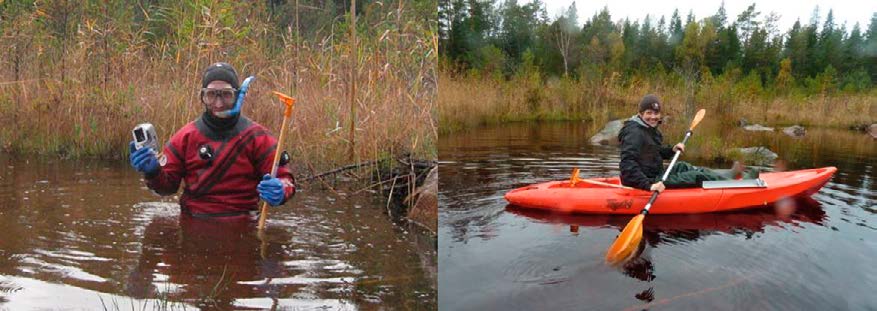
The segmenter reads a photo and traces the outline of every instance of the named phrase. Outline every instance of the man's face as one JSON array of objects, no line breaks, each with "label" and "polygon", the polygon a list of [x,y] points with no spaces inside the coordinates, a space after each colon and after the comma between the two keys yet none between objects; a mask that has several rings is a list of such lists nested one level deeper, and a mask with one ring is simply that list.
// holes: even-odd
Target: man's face
[{"label": "man's face", "polygon": [[233,107],[235,99],[235,90],[228,82],[216,80],[209,83],[206,88],[202,90],[201,100],[206,106],[208,110],[216,116],[216,113],[234,108]]},{"label": "man's face", "polygon": [[638,114],[640,115],[641,119],[645,121],[645,123],[651,127],[657,127],[661,118],[661,113],[650,109],[648,109]]}]

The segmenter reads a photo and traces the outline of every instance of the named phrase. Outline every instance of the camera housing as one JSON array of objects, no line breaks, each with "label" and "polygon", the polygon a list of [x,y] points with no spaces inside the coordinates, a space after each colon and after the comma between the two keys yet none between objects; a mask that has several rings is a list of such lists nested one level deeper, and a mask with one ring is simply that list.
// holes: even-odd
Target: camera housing
[{"label": "camera housing", "polygon": [[143,123],[136,125],[132,131],[132,135],[134,139],[135,144],[135,148],[138,150],[148,146],[156,151],[158,146],[157,139],[157,135],[155,129],[153,125],[149,123]]}]

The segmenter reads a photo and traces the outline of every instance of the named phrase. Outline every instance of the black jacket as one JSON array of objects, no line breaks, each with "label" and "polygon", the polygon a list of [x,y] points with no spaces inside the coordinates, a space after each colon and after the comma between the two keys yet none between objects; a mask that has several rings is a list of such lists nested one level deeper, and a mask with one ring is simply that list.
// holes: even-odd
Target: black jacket
[{"label": "black jacket", "polygon": [[668,145],[663,145],[663,136],[658,130],[647,125],[639,116],[635,115],[625,122],[618,136],[621,152],[621,160],[619,165],[621,173],[621,180],[623,185],[645,190],[649,190],[651,184],[655,182],[663,172],[663,159],[670,159],[673,155],[672,147]]}]

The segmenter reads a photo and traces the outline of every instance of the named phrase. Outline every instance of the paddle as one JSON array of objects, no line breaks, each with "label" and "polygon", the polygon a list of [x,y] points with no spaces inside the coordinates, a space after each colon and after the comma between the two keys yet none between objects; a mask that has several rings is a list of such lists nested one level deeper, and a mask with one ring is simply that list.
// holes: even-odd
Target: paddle
[{"label": "paddle", "polygon": [[[611,264],[614,264],[624,260],[632,254],[634,250],[638,247],[642,237],[642,223],[649,210],[660,192],[654,191],[650,199],[641,212],[629,222],[608,250],[606,256],[606,261]],[[682,142],[683,146],[691,135],[694,128],[698,125],[705,115],[705,110],[701,109],[697,113],[692,122]],[[677,150],[662,178],[661,182],[665,181],[682,152]]]},{"label": "paddle", "polygon": [[[287,126],[295,101],[295,99],[287,95],[275,91],[273,92],[285,105],[284,118],[282,124],[273,161],[271,176],[276,177],[278,166],[282,151],[281,146],[286,132]],[[258,228],[260,231],[264,228],[268,210],[268,206],[267,202],[263,202],[260,213]]]}]

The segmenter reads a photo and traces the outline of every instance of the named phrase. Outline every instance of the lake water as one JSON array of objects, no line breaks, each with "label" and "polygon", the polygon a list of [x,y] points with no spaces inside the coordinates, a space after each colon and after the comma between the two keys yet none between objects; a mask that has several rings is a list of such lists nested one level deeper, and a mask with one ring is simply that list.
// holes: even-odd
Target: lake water
[{"label": "lake water", "polygon": [[[874,260],[877,256],[877,142],[864,134],[845,130],[808,128],[804,138],[792,138],[780,132],[747,132],[737,128],[706,127],[698,130],[681,159],[699,165],[728,168],[731,164],[695,157],[697,143],[711,140],[747,144],[739,147],[765,146],[779,154],[787,169],[835,166],[839,169],[832,180],[810,199],[796,199],[794,213],[788,216],[776,214],[771,207],[742,212],[692,215],[648,215],[644,224],[644,248],[639,257],[617,268],[604,264],[604,254],[631,216],[553,214],[524,210],[507,205],[502,195],[516,187],[552,180],[568,179],[574,166],[580,168],[582,177],[618,176],[619,149],[614,146],[592,146],[588,142],[589,125],[576,122],[549,123],[519,123],[488,127],[439,137],[439,306],[444,310],[874,310],[877,306],[877,267]],[[681,141],[682,133],[664,130],[665,143]]]},{"label": "lake water", "polygon": [[193,219],[181,216],[175,197],[161,198],[147,190],[137,174],[125,163],[97,161],[69,161],[0,156],[0,228],[4,229],[0,244],[0,310],[74,310],[283,309],[326,310],[435,309],[435,238],[403,225],[393,224],[385,214],[384,201],[365,194],[346,199],[318,189],[303,189],[285,206],[271,209],[264,234],[259,235],[254,221],[222,221]]}]

